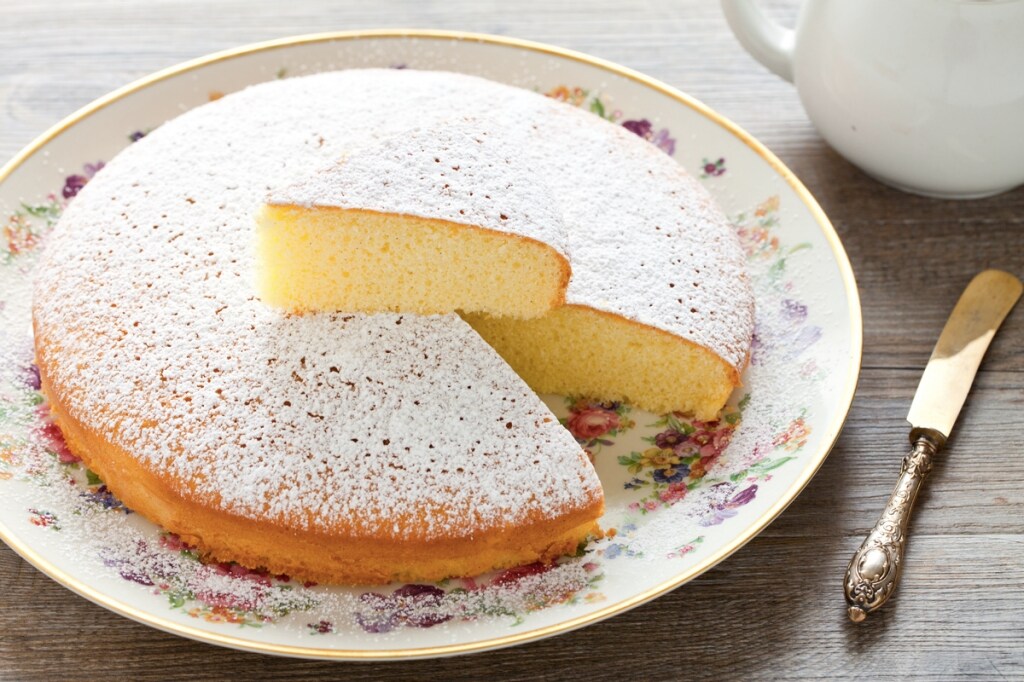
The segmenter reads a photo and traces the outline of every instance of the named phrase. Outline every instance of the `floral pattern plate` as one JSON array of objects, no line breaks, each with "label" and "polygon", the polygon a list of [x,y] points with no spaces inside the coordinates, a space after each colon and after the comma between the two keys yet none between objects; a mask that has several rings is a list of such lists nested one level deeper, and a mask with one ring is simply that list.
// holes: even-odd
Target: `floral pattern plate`
[{"label": "floral pattern plate", "polygon": [[[861,350],[861,319],[854,278],[840,242],[821,210],[792,173],[754,139],[700,103],[638,73],[565,50],[503,38],[451,33],[381,31],[312,36],[246,47],[180,65],[113,92],[57,125],[0,170],[0,537],[35,566],[68,588],[121,614],[174,633],[237,648],[304,657],[381,659],[446,655],[516,644],[576,628],[645,602],[697,576],[749,541],[790,503],[819,467],[840,431],[856,386]],[[539,91],[615,122],[660,148],[700,178],[730,216],[747,253],[756,293],[756,331],[750,367],[719,422],[699,422],[678,414],[653,415],[618,403],[601,403],[582,396],[546,396],[549,404],[592,457],[607,492],[606,537],[552,566],[527,565],[484,576],[426,585],[385,585],[365,589],[317,585],[236,565],[204,562],[193,549],[127,509],[67,450],[47,415],[33,361],[30,306],[33,271],[48,231],[77,193],[113,154],[180,112],[256,82],[324,70],[366,66],[463,71]]]}]

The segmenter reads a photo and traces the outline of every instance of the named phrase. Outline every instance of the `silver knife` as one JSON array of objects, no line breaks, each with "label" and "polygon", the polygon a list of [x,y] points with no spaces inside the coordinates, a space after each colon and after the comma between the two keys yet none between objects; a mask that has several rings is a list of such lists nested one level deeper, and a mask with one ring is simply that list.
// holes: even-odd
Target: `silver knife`
[{"label": "silver knife", "polygon": [[902,570],[908,523],[913,505],[924,479],[931,469],[933,457],[944,445],[969,392],[983,357],[998,328],[1019,298],[1024,288],[1020,280],[1008,273],[996,270],[986,270],[975,277],[964,291],[947,321],[923,374],[908,415],[912,451],[904,458],[900,478],[878,522],[852,558],[845,577],[845,594],[850,620],[860,622],[883,605],[894,592]]}]

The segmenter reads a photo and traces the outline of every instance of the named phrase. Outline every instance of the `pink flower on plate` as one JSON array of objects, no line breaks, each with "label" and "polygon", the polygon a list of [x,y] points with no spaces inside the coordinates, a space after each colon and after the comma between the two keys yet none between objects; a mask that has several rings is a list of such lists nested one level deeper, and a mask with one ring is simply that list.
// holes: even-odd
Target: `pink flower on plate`
[{"label": "pink flower on plate", "polygon": [[581,440],[587,440],[599,437],[618,428],[620,424],[619,416],[616,412],[596,407],[588,407],[578,411],[574,411],[568,420],[566,425],[572,435]]},{"label": "pink flower on plate", "polygon": [[29,521],[34,525],[41,527],[48,527],[58,532],[61,529],[58,523],[57,517],[52,512],[30,508],[29,510],[30,516]]},{"label": "pink flower on plate", "polygon": [[169,533],[165,533],[160,535],[159,542],[160,545],[172,551],[186,551],[191,552],[195,551],[195,547],[183,541],[177,534]]},{"label": "pink flower on plate", "polygon": [[255,596],[242,595],[214,589],[210,589],[200,591],[195,594],[195,600],[200,602],[208,606],[225,610],[236,609],[242,611],[251,611],[256,609],[258,600],[261,595],[257,592]]},{"label": "pink flower on plate", "polygon": [[661,501],[667,504],[671,505],[685,498],[688,488],[686,482],[677,482],[669,485],[666,489],[659,492],[658,496]]},{"label": "pink flower on plate", "polygon": [[46,403],[41,403],[37,409],[37,415],[44,422],[37,428],[37,432],[45,446],[56,455],[62,464],[72,464],[77,463],[82,460],[72,453],[68,447],[62,433],[52,419],[49,407]]},{"label": "pink flower on plate", "polygon": [[24,215],[16,215],[10,217],[7,225],[4,227],[3,234],[7,244],[7,249],[10,254],[17,254],[20,252],[31,250],[37,243],[37,237],[32,231],[29,222]]},{"label": "pink flower on plate", "polygon": [[556,564],[548,563],[535,562],[530,564],[522,565],[503,570],[503,571],[494,578],[491,583],[492,586],[499,586],[514,585],[524,578],[548,572],[554,568]]},{"label": "pink flower on plate", "polygon": [[261,585],[268,586],[272,584],[269,572],[262,569],[250,569],[239,564],[230,562],[221,562],[213,566],[214,570],[219,574],[250,581]]},{"label": "pink flower on plate", "polygon": [[777,448],[782,448],[788,451],[795,452],[805,445],[812,431],[801,416],[792,421],[785,431],[781,433],[774,439],[772,444]]}]

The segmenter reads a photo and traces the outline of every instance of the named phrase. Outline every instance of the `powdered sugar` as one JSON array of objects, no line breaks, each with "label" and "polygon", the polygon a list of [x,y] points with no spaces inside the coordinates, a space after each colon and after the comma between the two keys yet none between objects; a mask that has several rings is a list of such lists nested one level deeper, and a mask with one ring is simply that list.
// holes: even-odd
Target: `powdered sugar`
[{"label": "powdered sugar", "polygon": [[371,632],[375,637],[407,627],[434,627],[488,616],[520,617],[542,604],[558,604],[574,596],[601,578],[594,565],[580,559],[568,559],[548,566],[532,565],[456,582],[450,590],[431,585],[380,586],[374,591],[311,584],[234,564],[203,561],[194,550],[174,536],[158,532],[95,485],[88,484],[84,469],[76,463],[61,463],[48,449],[53,445],[37,434],[19,450],[21,472],[31,472],[37,485],[46,490],[47,508],[30,510],[38,521],[36,546],[45,546],[48,540],[74,540],[62,550],[72,563],[91,566],[90,577],[102,585],[119,578],[160,596],[165,608],[180,609],[193,618],[222,623],[259,627],[270,622],[284,628],[320,628],[321,632],[343,632],[350,638]]},{"label": "powdered sugar", "polygon": [[[812,234],[818,240],[819,231],[811,214],[787,191],[782,203],[788,208],[784,229],[768,234],[763,245],[767,247],[769,237],[780,237],[779,255],[785,254],[788,269],[801,263],[814,265],[791,282],[788,277],[776,283],[786,289],[765,298],[767,282],[758,279],[758,309],[775,324],[759,329],[755,364],[745,378],[743,391],[753,392],[743,417],[743,426],[722,458],[706,479],[728,480],[738,475],[760,454],[777,460],[779,454],[799,454],[796,460],[771,471],[774,479],[740,480],[731,494],[727,485],[707,492],[708,502],[738,516],[706,529],[697,522],[703,519],[702,488],[690,491],[685,500],[642,516],[633,514],[639,529],[667,515],[681,521],[678,526],[662,525],[657,535],[637,543],[642,559],[623,551],[615,558],[612,552],[633,533],[619,519],[621,512],[648,497],[649,488],[622,488],[633,479],[616,458],[642,449],[665,427],[647,427],[657,416],[633,411],[637,432],[609,438],[616,441],[596,455],[603,482],[609,496],[609,516],[602,523],[619,526],[619,537],[588,545],[588,558],[600,566],[594,576],[604,574],[597,588],[608,596],[603,603],[595,590],[580,595],[579,604],[545,609],[531,590],[510,594],[510,601],[479,599],[482,610],[468,608],[481,616],[464,626],[448,621],[429,629],[420,629],[414,625],[425,622],[437,622],[454,611],[457,603],[464,596],[468,602],[473,595],[457,595],[461,581],[438,586],[451,594],[436,608],[436,599],[384,603],[401,626],[388,634],[364,634],[344,626],[351,621],[351,611],[372,616],[377,610],[346,588],[304,588],[295,584],[292,594],[319,600],[308,612],[277,620],[261,630],[240,627],[233,617],[243,614],[210,612],[193,602],[169,610],[168,594],[147,595],[164,586],[148,587],[111,578],[95,558],[98,546],[114,551],[104,553],[105,559],[129,559],[108,570],[146,573],[150,557],[131,560],[141,536],[155,546],[159,531],[135,515],[122,525],[105,523],[111,518],[123,518],[116,512],[80,515],[67,504],[58,481],[23,482],[22,472],[34,477],[35,463],[18,441],[0,447],[0,479],[13,473],[14,479],[1,480],[6,536],[37,549],[49,545],[61,549],[50,553],[51,568],[66,572],[116,603],[141,605],[146,620],[162,623],[164,628],[182,624],[234,637],[241,637],[261,647],[263,642],[305,647],[355,648],[427,647],[539,631],[536,629],[606,608],[620,608],[664,585],[664,580],[690,573],[692,568],[727,543],[750,534],[769,505],[792,495],[791,482],[820,460],[824,448],[813,437],[804,452],[772,451],[776,437],[806,407],[813,409],[806,418],[815,435],[827,426],[837,408],[836,379],[819,380],[816,386],[794,380],[803,374],[808,352],[813,352],[823,373],[845,376],[837,370],[845,361],[842,345],[826,335],[827,342],[794,359],[792,336],[807,329],[790,330],[782,324],[787,318],[774,319],[779,296],[810,303],[813,322],[836,330],[841,338],[848,312],[841,299],[827,298],[828,287],[835,285],[829,249],[821,242],[812,250],[790,255],[795,242]],[[10,408],[8,377],[21,381],[32,350],[24,284],[32,276],[33,252],[21,254],[10,264],[0,264],[0,402]],[[659,117],[684,140],[690,124],[699,125],[702,115],[672,102],[670,105],[634,102],[628,88],[618,84],[598,84],[594,76],[581,69],[561,71],[556,75],[542,69],[529,82],[547,89],[551,77],[600,88],[631,116]],[[773,189],[756,180],[759,169],[770,172],[767,165],[746,151],[729,155],[729,173],[706,184],[719,188],[732,208],[752,207]],[[541,594],[558,594],[579,585],[579,564],[538,576],[536,589]],[[705,138],[703,134],[681,150],[688,158],[705,149],[718,153],[732,136],[722,128]],[[251,585],[223,591],[224,576],[211,569],[211,585],[216,584],[221,596],[215,601],[247,604],[253,592]],[[188,99],[197,86],[191,79],[184,87],[189,96],[161,88],[132,99],[136,103],[192,101]],[[54,513],[61,524],[61,532],[28,524],[26,509],[30,507]],[[5,433],[20,439],[20,420],[8,411],[0,418]],[[221,87],[225,74],[217,69],[198,81],[200,89]],[[104,135],[114,147],[123,141],[121,124],[109,121]],[[751,504],[736,508],[736,497],[758,484],[757,498]],[[288,607],[285,599],[273,601],[274,609],[256,603],[254,612],[260,616]],[[416,64],[440,63],[422,56],[432,50],[425,42],[415,46]],[[75,168],[80,161],[75,151],[62,152],[62,165]],[[197,562],[175,556],[183,579]],[[509,629],[508,605],[526,624]],[[68,132],[71,148],[79,149],[82,139],[76,128]],[[668,551],[685,545],[678,558],[662,559]],[[551,399],[558,415],[561,399]],[[389,587],[373,589],[387,597]],[[716,480],[708,480],[703,488],[719,485]],[[16,206],[17,192],[6,196]],[[67,488],[70,498],[78,497],[74,488]],[[817,391],[828,393],[823,403]],[[95,135],[95,126],[83,135]],[[362,42],[354,53],[363,54]],[[187,583],[204,585],[189,577]],[[702,543],[695,536],[707,534]],[[781,259],[766,264],[782,265]]]}]

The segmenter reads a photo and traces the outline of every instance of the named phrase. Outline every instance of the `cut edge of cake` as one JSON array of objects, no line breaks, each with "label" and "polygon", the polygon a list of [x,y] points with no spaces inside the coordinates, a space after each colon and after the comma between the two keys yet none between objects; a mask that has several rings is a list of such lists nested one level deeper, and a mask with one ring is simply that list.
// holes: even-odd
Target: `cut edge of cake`
[{"label": "cut edge of cake", "polygon": [[568,259],[548,244],[533,239],[436,218],[329,206],[304,206],[292,204],[266,204],[257,215],[257,290],[264,303],[297,312],[321,311],[400,312],[439,314],[457,310],[523,318],[538,317],[563,304],[571,272]]},{"label": "cut edge of cake", "polygon": [[709,349],[670,333],[615,314],[571,303],[533,320],[518,320],[477,315],[462,315],[466,320],[533,389],[538,392],[585,396],[608,401],[621,401],[655,413],[682,412],[704,421],[716,420],[734,388],[741,385],[741,367],[734,366]]},{"label": "cut edge of cake", "polygon": [[296,311],[335,310],[370,312],[450,313],[456,310],[522,318],[535,318],[564,303],[571,272],[565,228],[552,195],[519,160],[524,134],[512,134],[516,127],[500,117],[488,121],[463,115],[436,127],[410,129],[347,151],[342,159],[292,184],[273,190],[257,216],[257,287],[264,302]]}]

